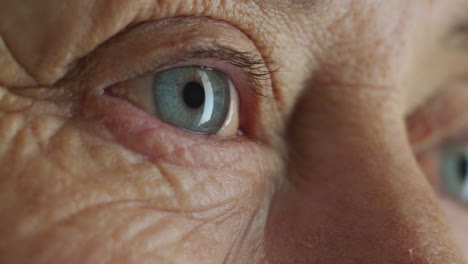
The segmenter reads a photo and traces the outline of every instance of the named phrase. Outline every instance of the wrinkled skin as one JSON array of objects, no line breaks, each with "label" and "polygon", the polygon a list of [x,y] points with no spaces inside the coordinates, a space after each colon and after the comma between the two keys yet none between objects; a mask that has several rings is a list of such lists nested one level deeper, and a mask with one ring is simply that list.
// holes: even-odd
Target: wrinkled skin
[{"label": "wrinkled skin", "polygon": [[[427,120],[434,116],[456,116],[468,99],[460,95],[467,83],[462,77],[468,73],[468,53],[449,37],[452,27],[468,14],[468,1],[458,0],[357,0],[313,1],[193,0],[115,0],[24,1],[0,0],[0,195],[0,263],[340,263],[465,263],[463,254],[468,251],[468,210],[440,194],[425,165],[425,156],[447,132]],[[111,100],[107,95],[90,95],[89,91],[124,77],[145,55],[136,56],[139,50],[176,49],[188,43],[213,43],[212,39],[242,49],[256,49],[261,57],[271,61],[271,89],[266,89],[272,99],[259,102],[255,121],[250,123],[247,135],[257,140],[225,140],[219,137],[196,135],[164,124],[122,101]],[[150,48],[144,34],[126,37],[143,22],[154,23],[176,16],[206,17],[201,22],[161,25],[145,33],[163,42]],[[439,96],[458,103],[459,107],[431,107]]]}]

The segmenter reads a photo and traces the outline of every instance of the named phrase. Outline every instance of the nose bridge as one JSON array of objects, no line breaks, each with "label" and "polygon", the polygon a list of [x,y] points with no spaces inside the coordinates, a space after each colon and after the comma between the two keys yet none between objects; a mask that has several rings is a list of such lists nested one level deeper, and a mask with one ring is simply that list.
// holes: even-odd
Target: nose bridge
[{"label": "nose bridge", "polygon": [[288,180],[275,196],[267,227],[267,243],[273,258],[290,257],[277,263],[465,263],[459,255],[431,189],[424,176],[419,170],[405,136],[405,129],[397,111],[391,105],[383,106],[376,97],[360,97],[350,103],[340,99],[328,100],[325,104],[305,94],[303,101],[299,103],[291,121],[288,136],[289,143]]}]

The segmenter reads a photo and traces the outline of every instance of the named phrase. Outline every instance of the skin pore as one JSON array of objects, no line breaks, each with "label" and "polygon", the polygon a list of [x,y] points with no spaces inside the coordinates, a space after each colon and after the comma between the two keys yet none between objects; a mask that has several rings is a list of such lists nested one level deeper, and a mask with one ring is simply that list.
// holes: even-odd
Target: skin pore
[{"label": "skin pore", "polygon": [[[114,0],[24,1],[0,0],[0,237],[0,263],[286,263],[464,263],[468,253],[468,209],[441,192],[437,163],[440,148],[447,142],[466,142],[468,131],[467,107],[468,41],[467,35],[468,0],[324,0],[320,1],[306,0]],[[164,123],[150,113],[133,90],[114,95],[118,87],[131,87],[147,76],[171,67],[184,64],[212,67],[225,72],[236,87],[240,103],[238,116],[242,134],[200,136]],[[252,83],[244,73],[249,69],[258,82],[253,92]],[[235,60],[219,50],[243,54],[242,60]]]}]

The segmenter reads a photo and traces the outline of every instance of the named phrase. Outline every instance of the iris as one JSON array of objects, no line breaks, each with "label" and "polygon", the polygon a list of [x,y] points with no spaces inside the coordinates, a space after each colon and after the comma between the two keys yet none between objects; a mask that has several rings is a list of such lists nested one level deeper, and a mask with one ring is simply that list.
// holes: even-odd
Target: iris
[{"label": "iris", "polygon": [[179,128],[201,134],[215,134],[221,129],[228,115],[231,97],[230,92],[230,82],[226,75],[216,70],[204,67],[193,66],[175,68],[160,72],[154,75],[151,88],[156,114],[160,120]]},{"label": "iris", "polygon": [[440,174],[442,184],[445,190],[449,195],[458,200],[464,203],[468,203],[468,146],[464,145],[465,146],[460,146],[450,147],[443,151],[441,158],[441,169]]}]

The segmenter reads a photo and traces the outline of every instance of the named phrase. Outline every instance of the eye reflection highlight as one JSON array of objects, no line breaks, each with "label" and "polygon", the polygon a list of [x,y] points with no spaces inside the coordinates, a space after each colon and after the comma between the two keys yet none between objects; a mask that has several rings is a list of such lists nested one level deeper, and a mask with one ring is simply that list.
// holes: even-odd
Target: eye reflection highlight
[{"label": "eye reflection highlight", "polygon": [[[202,125],[210,121],[211,117],[212,117],[214,105],[213,104],[213,100],[207,100],[205,106],[201,119],[198,125]],[[209,78],[205,71],[199,71],[199,76],[202,81],[203,82],[206,93],[206,98],[214,98],[213,89]],[[229,95],[229,92],[226,93]]]}]

